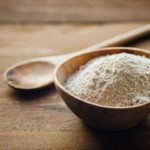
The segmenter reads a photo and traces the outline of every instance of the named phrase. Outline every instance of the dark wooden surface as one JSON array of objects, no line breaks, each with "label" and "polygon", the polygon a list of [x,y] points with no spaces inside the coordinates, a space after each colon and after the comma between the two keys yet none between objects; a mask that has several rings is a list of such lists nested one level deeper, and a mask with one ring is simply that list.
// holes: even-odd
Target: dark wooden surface
[{"label": "dark wooden surface", "polygon": [[0,3],[0,21],[5,22],[41,22],[39,23],[48,22],[89,22],[93,21],[95,22],[99,22],[126,21],[143,21],[148,20],[150,19],[150,15],[149,11],[150,1],[148,0],[108,0],[110,1],[102,0],[64,0],[66,1],[60,0],[1,0]]},{"label": "dark wooden surface", "polygon": [[[8,87],[4,82],[2,74],[7,67],[17,62],[34,57],[44,56],[78,50],[89,46],[96,43],[139,26],[144,23],[113,23],[115,24],[89,25],[0,25],[0,149],[19,149],[17,150],[26,149],[33,149],[60,150],[64,149],[73,150],[112,150],[121,149],[150,150],[150,116],[148,116],[136,127],[124,132],[116,132],[112,133],[108,132],[98,132],[88,128],[69,110],[55,90],[54,86],[52,86],[40,91],[27,93],[18,92]],[[132,46],[150,50],[150,38],[146,38],[131,45]]]}]

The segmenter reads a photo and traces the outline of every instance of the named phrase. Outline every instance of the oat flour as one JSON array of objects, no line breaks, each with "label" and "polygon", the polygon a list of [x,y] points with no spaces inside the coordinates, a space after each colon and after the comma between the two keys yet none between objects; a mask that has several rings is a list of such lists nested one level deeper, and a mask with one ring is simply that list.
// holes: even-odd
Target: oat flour
[{"label": "oat flour", "polygon": [[110,55],[102,57],[98,57],[91,60],[84,65],[80,67],[81,68],[68,78],[65,84],[65,88],[75,95],[85,100],[102,105],[112,106],[119,107],[130,106],[143,103],[149,101],[150,101],[150,59],[140,56],[124,53]]}]

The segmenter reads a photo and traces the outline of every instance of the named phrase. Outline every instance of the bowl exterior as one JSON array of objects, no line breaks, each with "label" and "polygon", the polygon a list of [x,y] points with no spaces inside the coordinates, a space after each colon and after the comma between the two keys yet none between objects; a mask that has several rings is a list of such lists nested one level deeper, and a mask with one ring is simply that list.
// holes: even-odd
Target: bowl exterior
[{"label": "bowl exterior", "polygon": [[95,129],[101,130],[105,130],[118,131],[123,130],[136,126],[150,111],[150,105],[144,105],[140,107],[135,107],[134,109],[130,108],[129,109],[127,108],[116,109],[104,107],[93,105],[77,99],[76,98],[69,95],[63,91],[56,85],[55,85],[58,91],[66,104],[74,114],[75,114],[84,122],[89,126]]}]

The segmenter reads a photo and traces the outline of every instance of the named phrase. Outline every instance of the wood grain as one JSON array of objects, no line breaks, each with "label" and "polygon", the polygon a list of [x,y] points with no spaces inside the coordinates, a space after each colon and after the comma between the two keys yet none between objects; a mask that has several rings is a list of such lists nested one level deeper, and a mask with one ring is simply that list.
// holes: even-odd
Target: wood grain
[{"label": "wood grain", "polygon": [[[5,150],[9,149],[16,150],[14,149],[23,150],[29,149],[33,150],[37,149],[56,150],[68,149],[71,150],[96,150],[103,149],[101,150],[123,149],[150,150],[150,116],[146,117],[136,128],[123,132],[107,133],[94,131],[86,127],[65,105],[53,86],[43,90],[35,92],[25,93],[17,92],[10,88],[4,83],[2,75],[3,71],[9,66],[16,62],[34,57],[44,56],[49,55],[67,52],[84,48],[115,35],[122,33],[139,26],[144,23],[119,23],[115,24],[91,25],[25,25],[0,25],[0,99],[0,149]],[[148,37],[142,41],[131,45],[132,46],[148,49],[150,50],[150,39]]]},{"label": "wood grain", "polygon": [[150,1],[148,0],[125,0],[127,1],[112,0],[108,1],[104,0],[65,0],[66,1],[58,0],[1,0],[0,3],[0,21],[3,22],[92,22],[99,22],[108,21],[106,22],[115,21],[137,21],[148,20],[150,19],[150,15],[149,11]]}]

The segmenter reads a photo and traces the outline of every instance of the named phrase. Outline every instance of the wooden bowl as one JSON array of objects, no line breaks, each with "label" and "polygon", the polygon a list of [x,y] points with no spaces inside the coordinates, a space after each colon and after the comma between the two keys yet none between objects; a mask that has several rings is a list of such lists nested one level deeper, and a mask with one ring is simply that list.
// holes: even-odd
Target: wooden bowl
[{"label": "wooden bowl", "polygon": [[99,56],[103,56],[109,54],[115,54],[124,52],[133,54],[138,55],[143,55],[149,58],[150,58],[150,52],[145,50],[135,48],[119,47],[114,47],[110,48],[105,48],[75,56],[67,60],[61,64],[57,67],[54,73],[54,82],[57,89],[64,101],[71,110],[74,113],[88,125],[96,129],[111,130],[124,130],[133,127],[139,123],[150,111],[150,104],[149,102],[142,104],[133,106],[125,107],[112,107],[95,104],[93,103],[80,98],[74,95],[64,88],[64,83],[68,76],[69,76],[75,72],[80,66],[85,64],[85,63],[91,59]]}]

